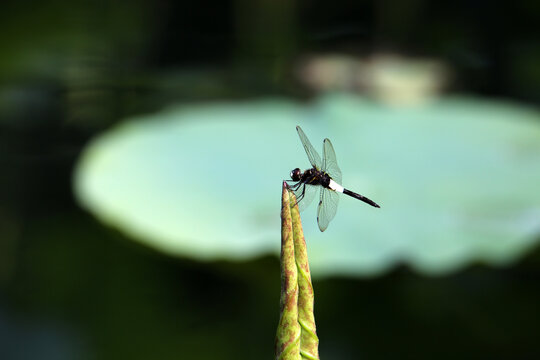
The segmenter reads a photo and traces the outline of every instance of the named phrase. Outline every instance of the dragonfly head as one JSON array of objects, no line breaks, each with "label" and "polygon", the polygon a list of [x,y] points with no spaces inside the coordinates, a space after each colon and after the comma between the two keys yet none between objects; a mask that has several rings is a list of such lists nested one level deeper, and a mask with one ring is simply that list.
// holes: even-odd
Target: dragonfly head
[{"label": "dragonfly head", "polygon": [[301,179],[302,172],[301,171],[299,168],[296,168],[292,170],[290,174],[292,180],[295,181],[300,181]]}]

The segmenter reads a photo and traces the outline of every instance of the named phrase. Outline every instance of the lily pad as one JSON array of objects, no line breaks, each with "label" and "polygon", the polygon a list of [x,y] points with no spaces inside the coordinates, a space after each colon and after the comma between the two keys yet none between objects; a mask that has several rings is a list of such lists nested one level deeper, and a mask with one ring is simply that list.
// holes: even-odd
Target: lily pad
[{"label": "lily pad", "polygon": [[376,201],[382,209],[376,209],[342,195],[337,215],[324,234],[319,232],[316,223],[316,201],[302,215],[312,271],[315,276],[336,274],[373,275],[404,262],[425,273],[444,273],[476,261],[502,265],[513,261],[535,244],[540,233],[540,112],[513,104],[466,98],[446,98],[421,107],[390,108],[350,95],[328,95],[308,105],[280,99],[272,99],[249,102],[180,106],[128,121],[93,140],[84,151],[75,173],[75,189],[81,204],[103,221],[122,230],[136,239],[168,253],[205,260],[220,259],[244,259],[270,253],[278,254],[280,241],[280,200],[282,182],[294,167],[307,168],[309,164],[295,130],[297,124],[301,125],[315,147],[320,150],[325,136],[332,140],[343,175],[343,185]]}]

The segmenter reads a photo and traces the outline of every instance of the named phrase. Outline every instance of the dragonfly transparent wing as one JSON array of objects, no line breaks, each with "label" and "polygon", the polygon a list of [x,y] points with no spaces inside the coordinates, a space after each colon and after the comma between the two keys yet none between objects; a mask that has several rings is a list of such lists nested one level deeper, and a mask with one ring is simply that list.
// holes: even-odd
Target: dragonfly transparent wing
[{"label": "dragonfly transparent wing", "polygon": [[297,126],[297,131],[299,135],[301,141],[304,147],[309,160],[312,166],[319,170],[320,170],[322,166],[322,162],[320,157],[316,150],[314,148],[305,134],[300,127],[301,126]]},{"label": "dragonfly transparent wing", "polygon": [[324,232],[328,226],[330,222],[335,216],[337,211],[337,207],[339,202],[339,194],[331,189],[323,188],[321,192],[317,215],[317,220],[320,231]]},{"label": "dragonfly transparent wing", "polygon": [[332,144],[330,140],[326,138],[323,143],[323,162],[321,170],[327,173],[336,182],[342,186],[342,174],[340,169],[337,163],[335,152]]},{"label": "dragonfly transparent wing", "polygon": [[300,211],[301,212],[311,204],[316,194],[320,187],[306,184],[301,184],[296,190],[292,189],[297,199],[297,203]]}]

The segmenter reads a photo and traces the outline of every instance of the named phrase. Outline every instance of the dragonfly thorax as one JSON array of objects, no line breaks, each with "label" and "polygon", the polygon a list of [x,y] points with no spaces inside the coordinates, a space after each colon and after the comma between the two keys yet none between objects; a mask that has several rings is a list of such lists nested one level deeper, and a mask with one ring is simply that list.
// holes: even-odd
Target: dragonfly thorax
[{"label": "dragonfly thorax", "polygon": [[298,181],[305,184],[312,185],[321,185],[326,188],[328,188],[330,181],[331,177],[327,174],[314,168],[308,169],[302,172],[299,168],[297,168],[291,171],[291,179],[294,181]]}]

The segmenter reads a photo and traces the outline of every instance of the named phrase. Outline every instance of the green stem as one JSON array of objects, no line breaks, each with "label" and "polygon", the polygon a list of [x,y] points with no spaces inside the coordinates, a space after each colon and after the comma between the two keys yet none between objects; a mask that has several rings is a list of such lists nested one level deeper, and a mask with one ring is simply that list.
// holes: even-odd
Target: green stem
[{"label": "green stem", "polygon": [[276,340],[276,359],[284,360],[301,359],[319,359],[318,352],[318,340],[313,312],[314,306],[314,296],[308,261],[307,251],[302,228],[301,221],[295,197],[284,182],[282,194],[282,209],[281,213],[282,223],[281,264],[281,283],[280,316]]}]

